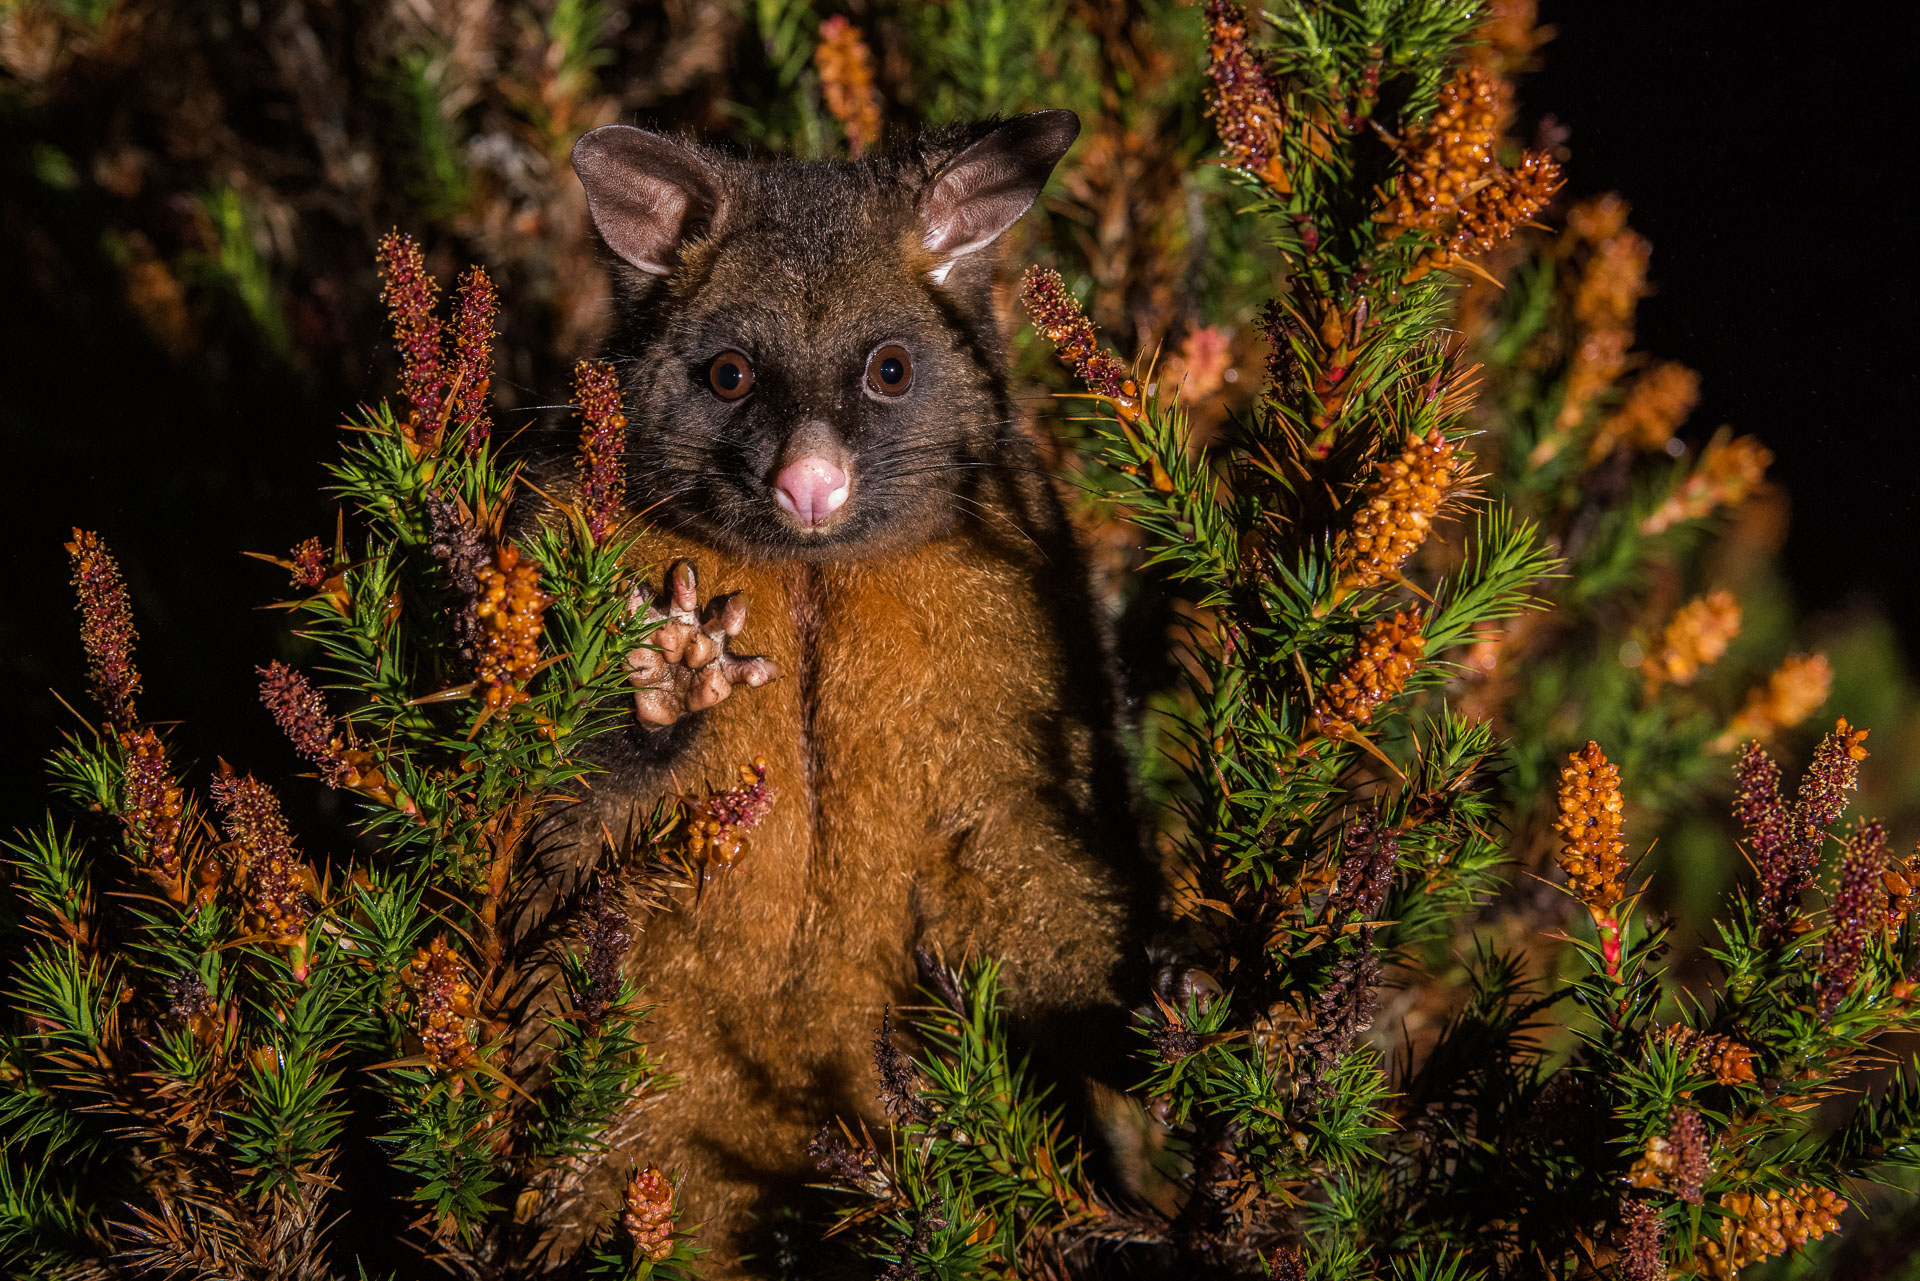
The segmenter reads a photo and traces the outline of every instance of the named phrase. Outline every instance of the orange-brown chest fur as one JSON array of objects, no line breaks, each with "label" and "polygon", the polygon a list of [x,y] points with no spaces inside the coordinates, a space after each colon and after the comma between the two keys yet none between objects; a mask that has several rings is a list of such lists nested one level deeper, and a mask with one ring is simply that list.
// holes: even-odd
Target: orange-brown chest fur
[{"label": "orange-brown chest fur", "polygon": [[616,836],[663,795],[698,796],[733,785],[742,763],[764,756],[778,799],[738,862],[643,921],[628,964],[658,1008],[646,1024],[654,1054],[682,1083],[629,1116],[614,1139],[636,1162],[692,1167],[691,1200],[727,1240],[770,1183],[807,1174],[806,1138],[835,1114],[876,1119],[869,1047],[885,1005],[911,999],[914,948],[999,957],[1019,994],[1016,1007],[1039,1016],[1111,1004],[1111,977],[1132,901],[1129,821],[1100,646],[1072,572],[1077,558],[1049,495],[1027,510],[1048,520],[979,520],[910,549],[839,563],[742,559],[664,532],[645,535],[634,554],[656,585],[676,559],[695,562],[703,595],[745,592],[750,614],[735,651],[772,658],[783,675],[760,689],[743,689],[669,734],[674,750],[649,758],[649,730],[623,730],[638,750],[595,781],[585,818]]}]

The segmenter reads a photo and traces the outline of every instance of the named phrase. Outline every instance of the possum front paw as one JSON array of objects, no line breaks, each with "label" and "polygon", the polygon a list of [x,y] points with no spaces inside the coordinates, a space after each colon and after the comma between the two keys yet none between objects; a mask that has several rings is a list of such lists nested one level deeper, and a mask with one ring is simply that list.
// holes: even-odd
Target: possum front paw
[{"label": "possum front paw", "polygon": [[758,687],[779,676],[778,668],[766,658],[729,655],[728,643],[744,626],[748,607],[739,592],[715,597],[700,611],[696,572],[691,562],[682,560],[671,567],[665,594],[656,600],[650,583],[642,583],[634,595],[632,609],[645,611],[649,620],[663,620],[648,643],[628,654],[629,681],[635,688],[635,712],[642,724],[655,728],[670,726],[727,698],[736,684]]}]

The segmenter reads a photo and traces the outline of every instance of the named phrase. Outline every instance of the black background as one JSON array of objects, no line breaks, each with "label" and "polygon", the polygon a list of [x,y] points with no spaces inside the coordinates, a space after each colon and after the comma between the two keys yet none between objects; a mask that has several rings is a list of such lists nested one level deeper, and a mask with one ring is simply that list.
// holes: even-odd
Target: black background
[{"label": "black background", "polygon": [[1722,422],[1759,436],[1777,457],[1773,473],[1793,498],[1786,566],[1800,604],[1813,613],[1875,600],[1896,619],[1911,663],[1920,629],[1920,530],[1916,528],[1915,369],[1910,303],[1915,283],[1911,196],[1902,196],[1913,149],[1903,136],[1911,63],[1896,64],[1904,24],[1889,5],[1796,10],[1789,26],[1776,10],[1708,4],[1626,5],[1565,3],[1542,5],[1542,19],[1559,30],[1520,92],[1528,114],[1552,113],[1571,128],[1568,194],[1575,198],[1614,189],[1631,200],[1634,225],[1652,241],[1654,294],[1641,306],[1638,345],[1701,372],[1703,398],[1688,434],[1703,435]]},{"label": "black background", "polygon": [[[1897,620],[1910,656],[1920,635],[1910,343],[1911,215],[1901,191],[1912,149],[1892,26],[1860,8],[1805,14],[1790,28],[1720,5],[1547,4],[1542,17],[1560,32],[1520,91],[1528,116],[1550,113],[1570,127],[1569,196],[1622,191],[1653,248],[1654,293],[1640,312],[1640,347],[1701,371],[1705,398],[1689,432],[1703,435],[1723,421],[1765,440],[1794,502],[1786,568],[1809,613],[1876,601]],[[37,766],[65,716],[47,690],[85,693],[61,543],[75,523],[99,529],[127,562],[141,628],[147,717],[183,720],[176,743],[204,766],[218,753],[272,776],[297,768],[254,699],[250,667],[282,652],[282,621],[252,608],[285,586],[279,573],[240,558],[239,549],[275,551],[332,526],[319,490],[340,409],[379,390],[371,361],[360,385],[325,384],[296,399],[264,363],[182,375],[118,308],[115,278],[36,275],[36,247],[17,225],[0,229],[0,426],[6,471],[0,482],[0,765],[8,782],[0,823],[26,821],[42,805]],[[82,192],[31,210],[34,235],[72,238],[76,263],[99,225]]]}]

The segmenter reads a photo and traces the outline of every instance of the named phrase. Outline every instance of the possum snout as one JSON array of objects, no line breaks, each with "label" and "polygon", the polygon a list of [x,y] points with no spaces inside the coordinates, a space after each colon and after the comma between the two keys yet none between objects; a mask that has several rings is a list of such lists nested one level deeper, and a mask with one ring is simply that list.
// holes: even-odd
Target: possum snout
[{"label": "possum snout", "polygon": [[832,514],[844,504],[850,492],[850,481],[844,470],[828,460],[815,456],[807,456],[784,467],[776,480],[776,498],[782,508],[810,530],[821,528]]},{"label": "possum snout", "polygon": [[844,508],[851,491],[850,456],[836,433],[824,423],[812,420],[795,431],[782,451],[781,466],[773,481],[774,496],[780,508],[807,533],[824,531]]}]

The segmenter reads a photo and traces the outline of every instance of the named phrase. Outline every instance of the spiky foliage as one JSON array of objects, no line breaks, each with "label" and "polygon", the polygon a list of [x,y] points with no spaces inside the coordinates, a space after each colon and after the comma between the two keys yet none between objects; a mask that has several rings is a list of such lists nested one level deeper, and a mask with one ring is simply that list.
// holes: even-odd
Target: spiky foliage
[{"label": "spiky foliage", "polygon": [[[112,556],[91,533],[74,538],[83,637],[106,722],[80,731],[55,761],[55,784],[84,820],[18,836],[6,855],[21,929],[10,935],[9,1030],[0,1047],[0,1133],[8,1214],[0,1248],[13,1266],[78,1266],[81,1275],[323,1277],[365,1246],[339,1223],[340,1139],[348,1116],[383,1116],[388,1157],[420,1215],[410,1232],[419,1248],[457,1269],[534,1267],[542,1207],[607,1151],[601,1134],[621,1107],[668,1083],[645,1052],[639,991],[622,968],[630,912],[645,912],[674,878],[657,870],[682,841],[680,809],[667,808],[602,870],[583,937],[559,950],[563,1000],[529,1015],[511,979],[537,959],[501,925],[538,822],[585,777],[579,747],[618,716],[627,655],[651,626],[629,608],[637,571],[620,563],[629,543],[583,507],[516,539],[502,525],[519,476],[499,463],[484,425],[492,285],[469,272],[445,339],[418,249],[398,235],[381,246],[397,332],[406,355],[404,415],[382,403],[362,410],[333,476],[352,517],[351,550],[310,544],[289,563],[319,680],[277,663],[261,669],[262,699],[298,756],[358,798],[359,854],[330,866],[299,849],[274,788],[221,762],[206,809],[185,785],[158,729],[137,719],[132,619]],[[623,1274],[669,1277],[692,1257],[667,1208],[656,1206]],[[617,1260],[613,1218],[598,1233]],[[596,401],[588,427],[615,411]]]},{"label": "spiky foliage", "polygon": [[[1093,490],[1108,558],[1178,601],[1177,679],[1151,717],[1162,835],[1174,861],[1180,947],[1141,1006],[1137,1062],[1107,1066],[1143,1104],[1103,1128],[1141,1134],[1137,1205],[1093,1192],[1078,1140],[1019,1056],[991,963],[922,969],[931,1004],[879,1029],[873,1055],[890,1132],[824,1134],[815,1154],[850,1202],[840,1237],[886,1278],[1102,1275],[1115,1259],[1193,1275],[1349,1278],[1724,1274],[1827,1233],[1853,1181],[1913,1167],[1920,1099],[1910,1066],[1870,1105],[1839,1098],[1914,1012],[1913,879],[1870,824],[1832,843],[1864,747],[1843,724],[1792,794],[1763,748],[1740,756],[1736,811],[1754,864],[1715,936],[1715,982],[1670,1004],[1662,932],[1640,908],[1634,798],[1672,806],[1749,737],[1773,737],[1818,709],[1833,672],[1819,656],[1791,657],[1738,703],[1784,648],[1748,623],[1737,646],[1699,554],[1706,525],[1760,494],[1765,450],[1724,435],[1676,467],[1694,380],[1631,350],[1651,252],[1613,199],[1550,215],[1556,162],[1509,139],[1509,70],[1538,44],[1525,3],[1486,16],[1465,2],[1170,6],[868,5],[858,29],[802,0],[668,6],[664,31],[616,29],[602,6],[565,0],[534,21],[462,27],[453,7],[412,6],[411,48],[395,52],[414,202],[450,237],[483,244],[530,287],[510,369],[533,347],[557,374],[598,324],[586,219],[547,174],[585,126],[641,109],[671,121],[685,86],[730,65],[728,114],[743,135],[812,156],[893,125],[1069,104],[1089,122],[1032,247],[1031,315],[1096,400],[1062,460]],[[606,1118],[663,1080],[642,1051],[639,993],[621,969],[649,850],[726,862],[771,798],[760,776],[659,821],[579,897],[555,1010],[509,1009],[503,984],[517,960],[496,918],[544,799],[567,788],[639,627],[624,611],[609,389],[586,387],[581,510],[516,543],[501,520],[517,476],[498,462],[482,404],[493,297],[469,278],[444,345],[425,257],[394,241],[387,256],[408,405],[367,411],[337,478],[361,525],[352,548],[308,540],[287,563],[328,690],[276,673],[263,693],[307,761],[360,797],[361,861],[310,865],[262,816],[224,848],[153,725],[120,725],[59,755],[55,775],[124,860],[51,824],[14,843],[32,936],[16,965],[17,1034],[4,1041],[0,1242],[24,1259],[194,1272],[206,1240],[248,1269],[299,1275],[325,1231],[342,1099],[369,1088],[426,1248],[457,1269],[509,1271],[536,1246],[528,1217],[597,1151]],[[308,205],[259,178],[203,199],[214,276],[286,353],[281,303],[308,263],[262,258],[262,234]],[[600,1225],[600,1273],[671,1276],[691,1260],[672,1176],[642,1167]],[[1465,943],[1504,880],[1510,907],[1557,847],[1587,908],[1504,912],[1532,956]],[[165,254],[128,236],[129,292],[157,335],[192,350]],[[1418,1001],[1426,1030],[1390,1063],[1370,1025]],[[1548,836],[1553,770],[1591,738],[1562,816],[1564,844]],[[295,92],[319,152],[347,174],[355,146]],[[1222,326],[1246,301],[1262,302],[1263,353]],[[339,69],[258,57],[307,88]],[[297,12],[265,26],[296,50],[315,44]],[[1219,131],[1221,166],[1197,166],[1203,119]],[[1567,964],[1539,963],[1572,916]]]}]

